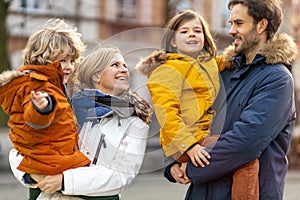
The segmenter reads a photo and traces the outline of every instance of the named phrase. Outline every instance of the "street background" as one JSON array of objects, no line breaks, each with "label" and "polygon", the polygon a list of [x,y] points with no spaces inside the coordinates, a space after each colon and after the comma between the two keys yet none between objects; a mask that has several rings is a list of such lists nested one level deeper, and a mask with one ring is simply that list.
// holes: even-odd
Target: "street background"
[{"label": "street background", "polygon": [[[154,136],[149,138],[147,151],[141,171],[132,185],[127,188],[121,195],[122,200],[151,200],[155,199],[160,200],[183,200],[187,189],[188,185],[175,184],[167,181],[163,176],[162,166],[163,158],[162,153],[157,145],[157,137]],[[28,189],[23,186],[15,179],[10,170],[8,163],[8,152],[12,147],[8,137],[8,129],[0,129],[0,139],[1,143],[0,156],[0,200],[26,200],[28,195]],[[300,200],[300,169],[289,169],[287,176],[284,196],[283,200]]]},{"label": "street background", "polygon": [[[187,187],[188,186],[183,185],[170,183],[165,179],[163,178],[162,171],[156,171],[147,173],[139,174],[134,182],[121,196],[122,200],[151,200],[155,199],[160,200],[183,200]],[[20,184],[15,179],[8,168],[4,169],[0,169],[0,200],[27,200],[28,190]],[[299,192],[300,185],[300,171],[296,170],[289,170],[287,177],[287,181],[283,200],[300,200],[300,190]]]}]

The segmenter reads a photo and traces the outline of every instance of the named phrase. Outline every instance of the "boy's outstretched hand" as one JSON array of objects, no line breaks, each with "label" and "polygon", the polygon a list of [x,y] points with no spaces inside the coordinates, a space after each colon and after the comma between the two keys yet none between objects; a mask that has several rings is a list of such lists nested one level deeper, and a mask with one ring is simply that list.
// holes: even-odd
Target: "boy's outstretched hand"
[{"label": "boy's outstretched hand", "polygon": [[41,110],[42,110],[47,107],[49,102],[48,101],[47,97],[49,96],[48,93],[47,93],[43,91],[39,91],[35,92],[36,91],[31,91],[31,92],[30,96],[31,100],[35,106]]}]

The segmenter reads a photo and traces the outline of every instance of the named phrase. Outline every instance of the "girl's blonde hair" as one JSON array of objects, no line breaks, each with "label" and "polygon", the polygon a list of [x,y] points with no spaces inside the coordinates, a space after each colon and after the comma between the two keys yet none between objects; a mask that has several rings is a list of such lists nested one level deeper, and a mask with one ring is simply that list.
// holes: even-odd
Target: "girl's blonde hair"
[{"label": "girl's blonde hair", "polygon": [[183,22],[197,18],[199,19],[202,25],[204,37],[204,48],[212,57],[216,56],[217,52],[216,46],[209,28],[209,26],[205,19],[199,14],[197,12],[187,9],[189,10],[184,10],[180,12],[172,18],[168,22],[165,27],[166,29],[164,33],[162,41],[161,48],[168,52],[173,52],[177,53],[177,50],[171,45],[171,41],[174,37],[175,33]]},{"label": "girl's blonde hair", "polygon": [[69,56],[76,61],[81,55],[81,54],[86,48],[84,44],[81,39],[81,34],[77,32],[77,28],[66,23],[63,19],[53,18],[47,21],[44,28],[36,32],[30,36],[28,41],[23,52],[23,65],[44,65],[55,62],[59,58],[65,57]]},{"label": "girl's blonde hair", "polygon": [[[83,91],[84,88],[95,89],[95,87],[92,78],[94,74],[103,72],[110,64],[113,58],[116,53],[122,55],[120,50],[114,46],[99,46],[99,47],[83,59],[82,61],[75,70],[74,77],[73,81],[75,82],[73,92]],[[119,97],[133,104],[136,115],[142,119],[145,123],[149,124],[151,119],[152,111],[151,105],[137,94],[132,92],[129,90]]]}]

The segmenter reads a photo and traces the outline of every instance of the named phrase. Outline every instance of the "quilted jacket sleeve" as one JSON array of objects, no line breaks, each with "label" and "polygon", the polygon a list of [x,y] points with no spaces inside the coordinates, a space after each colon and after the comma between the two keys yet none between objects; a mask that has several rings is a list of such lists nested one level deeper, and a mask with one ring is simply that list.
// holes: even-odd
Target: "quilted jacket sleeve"
[{"label": "quilted jacket sleeve", "polygon": [[62,192],[67,195],[103,196],[118,194],[131,184],[137,175],[142,165],[145,151],[148,133],[148,125],[144,124],[141,120],[135,120],[129,128],[128,132],[123,141],[123,147],[119,148],[118,152],[110,164],[110,167],[105,166],[100,163],[94,166],[77,168],[64,171],[64,184],[65,190]]}]

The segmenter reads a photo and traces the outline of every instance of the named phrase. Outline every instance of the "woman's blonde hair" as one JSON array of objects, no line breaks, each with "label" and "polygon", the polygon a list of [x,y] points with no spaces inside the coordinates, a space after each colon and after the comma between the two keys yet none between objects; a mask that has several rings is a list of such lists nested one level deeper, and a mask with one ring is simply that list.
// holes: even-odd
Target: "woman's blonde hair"
[{"label": "woman's blonde hair", "polygon": [[82,53],[86,48],[84,44],[81,39],[81,33],[77,32],[77,28],[71,25],[67,24],[64,20],[56,18],[52,18],[46,22],[45,27],[30,36],[28,41],[23,52],[23,65],[44,65],[55,62],[59,58],[65,57],[69,56],[76,61],[80,57]]},{"label": "woman's blonde hair", "polygon": [[78,66],[76,70],[77,76],[78,81],[81,83],[80,87],[81,90],[85,88],[94,89],[95,87],[93,82],[92,77],[94,74],[103,72],[110,64],[115,54],[121,54],[120,50],[116,47],[113,46],[109,47],[104,46],[106,47],[100,47],[95,50],[84,58],[80,64]]},{"label": "woman's blonde hair", "polygon": [[[73,92],[83,91],[84,88],[95,89],[94,82],[93,84],[92,76],[97,73],[100,73],[106,69],[110,64],[113,58],[116,53],[122,55],[121,51],[117,47],[113,46],[100,46],[91,53],[85,57],[75,70],[74,77],[74,82],[75,80]],[[127,101],[133,105],[136,115],[142,119],[145,123],[149,124],[151,119],[152,111],[151,105],[145,100],[139,96],[135,93],[131,92],[131,90],[129,90],[119,97]]]}]

